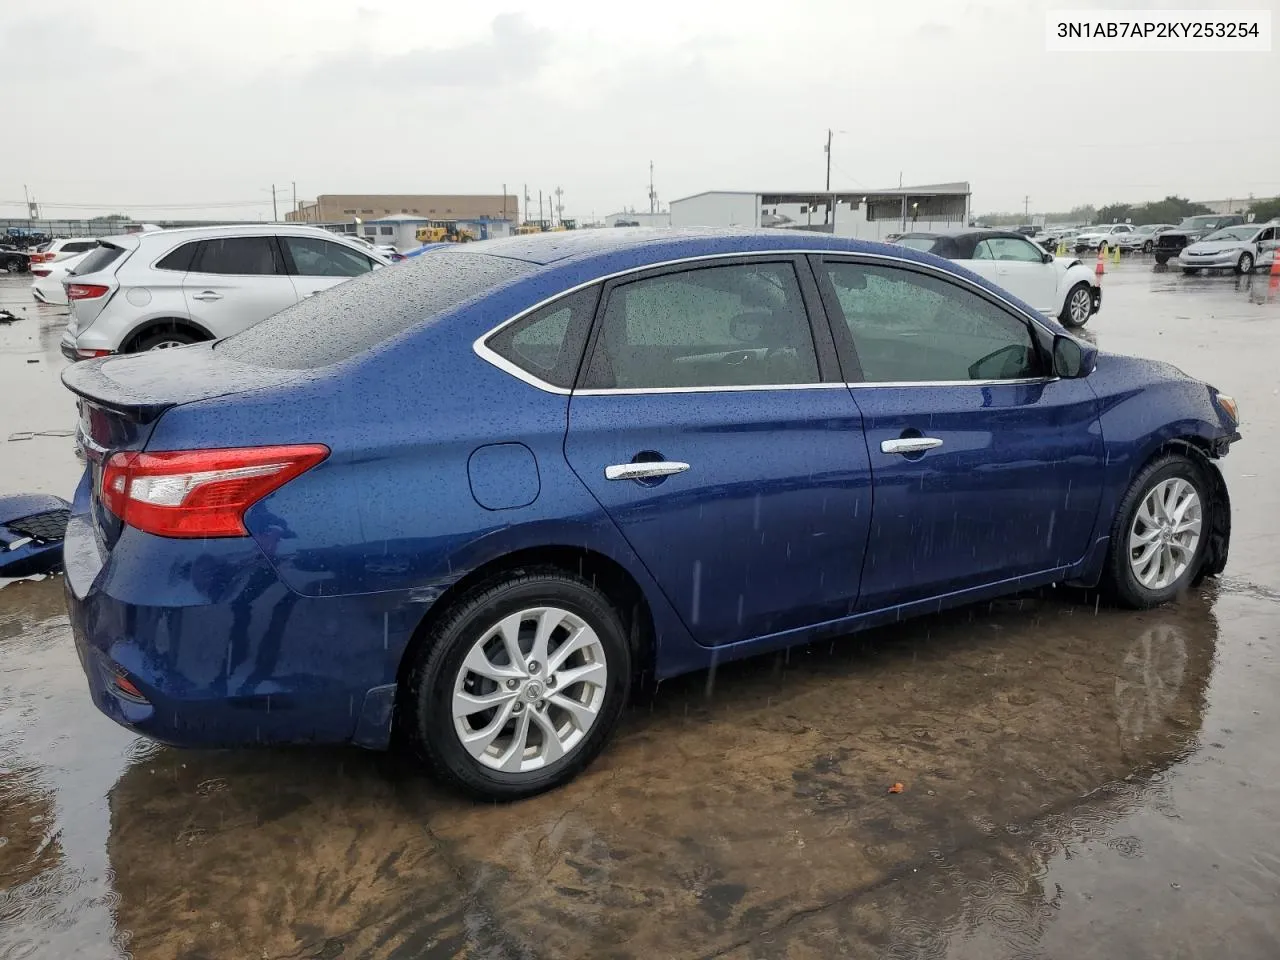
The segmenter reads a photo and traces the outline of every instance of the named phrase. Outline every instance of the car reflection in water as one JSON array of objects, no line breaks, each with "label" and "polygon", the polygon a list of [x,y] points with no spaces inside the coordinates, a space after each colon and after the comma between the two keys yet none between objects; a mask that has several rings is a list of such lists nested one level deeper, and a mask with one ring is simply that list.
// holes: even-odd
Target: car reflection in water
[{"label": "car reflection in water", "polygon": [[[481,806],[452,798],[391,756],[319,751],[157,752],[128,768],[111,791],[109,854],[119,900],[116,919],[136,958],[182,955],[421,956],[596,956],[602,943],[625,943],[629,954],[660,956],[713,952],[783,924],[790,915],[828,902],[832,906],[773,934],[773,949],[895,956],[941,955],[947,943],[975,937],[998,954],[1033,948],[1053,922],[1061,893],[1045,880],[1054,860],[1096,843],[1126,857],[1140,855],[1142,842],[1115,829],[1128,812],[1168,808],[1167,770],[1196,748],[1218,636],[1212,585],[1140,617],[1048,593],[965,610],[668,682],[633,710],[611,755],[565,789],[511,806]],[[903,796],[884,793],[894,780],[908,783]]]}]

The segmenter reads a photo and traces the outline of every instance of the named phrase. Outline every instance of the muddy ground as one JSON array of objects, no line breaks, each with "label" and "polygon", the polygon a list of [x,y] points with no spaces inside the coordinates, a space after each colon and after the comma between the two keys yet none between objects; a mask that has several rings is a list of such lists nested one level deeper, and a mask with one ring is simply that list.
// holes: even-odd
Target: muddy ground
[{"label": "muddy ground", "polygon": [[[585,775],[564,790],[513,806],[476,806],[439,792],[400,757],[349,750],[180,751],[153,745],[117,727],[93,709],[73,650],[58,578],[0,588],[0,957],[192,958],[846,957],[1275,957],[1280,951],[1280,749],[1280,485],[1275,437],[1280,429],[1280,302],[1262,303],[1267,278],[1183,277],[1136,258],[1107,274],[1103,310],[1086,329],[1102,348],[1163,358],[1237,396],[1246,437],[1222,463],[1234,498],[1235,543],[1226,574],[1154,613],[1120,612],[1059,591],[1000,602],[669,682],[629,713],[620,736]],[[57,384],[62,313],[30,302],[25,280],[0,277],[0,304],[23,317],[0,332],[0,490],[70,493],[79,472],[67,437],[38,435],[74,426],[73,405]]]}]

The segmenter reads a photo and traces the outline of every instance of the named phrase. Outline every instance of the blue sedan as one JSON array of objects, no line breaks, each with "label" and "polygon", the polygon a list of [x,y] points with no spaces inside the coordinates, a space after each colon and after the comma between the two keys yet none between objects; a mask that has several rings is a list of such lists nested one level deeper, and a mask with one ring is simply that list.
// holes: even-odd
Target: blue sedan
[{"label": "blue sedan", "polygon": [[998,288],[950,262],[911,250],[799,232],[594,230],[464,244],[337,286],[224,341],[74,365],[62,377],[79,399],[85,468],[64,538],[67,603],[93,700],[109,717],[152,738],[181,745],[343,741],[381,749],[400,731],[439,778],[482,798],[513,799],[561,784],[586,767],[614,732],[632,684],[1050,583],[1099,585],[1121,604],[1140,609],[1164,602],[1226,564],[1230,529],[1229,495],[1215,463],[1239,437],[1235,401],[1167,364],[1100,353]]}]

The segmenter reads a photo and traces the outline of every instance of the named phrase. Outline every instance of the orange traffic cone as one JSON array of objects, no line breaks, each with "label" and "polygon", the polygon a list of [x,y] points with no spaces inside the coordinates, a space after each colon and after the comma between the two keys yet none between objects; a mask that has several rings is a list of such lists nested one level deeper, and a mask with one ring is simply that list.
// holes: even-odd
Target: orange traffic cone
[{"label": "orange traffic cone", "polygon": [[1105,271],[1106,245],[1104,243],[1099,248],[1095,271],[1099,286]]}]

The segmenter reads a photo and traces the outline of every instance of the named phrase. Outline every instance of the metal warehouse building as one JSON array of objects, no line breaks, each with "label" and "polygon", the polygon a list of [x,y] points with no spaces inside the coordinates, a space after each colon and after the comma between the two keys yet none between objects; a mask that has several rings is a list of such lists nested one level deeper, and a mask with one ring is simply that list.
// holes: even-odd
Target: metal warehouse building
[{"label": "metal warehouse building", "polygon": [[707,191],[670,202],[671,226],[744,226],[801,229],[876,241],[891,233],[963,227],[969,223],[971,190],[968,181],[939,184],[846,192],[806,191]]}]

